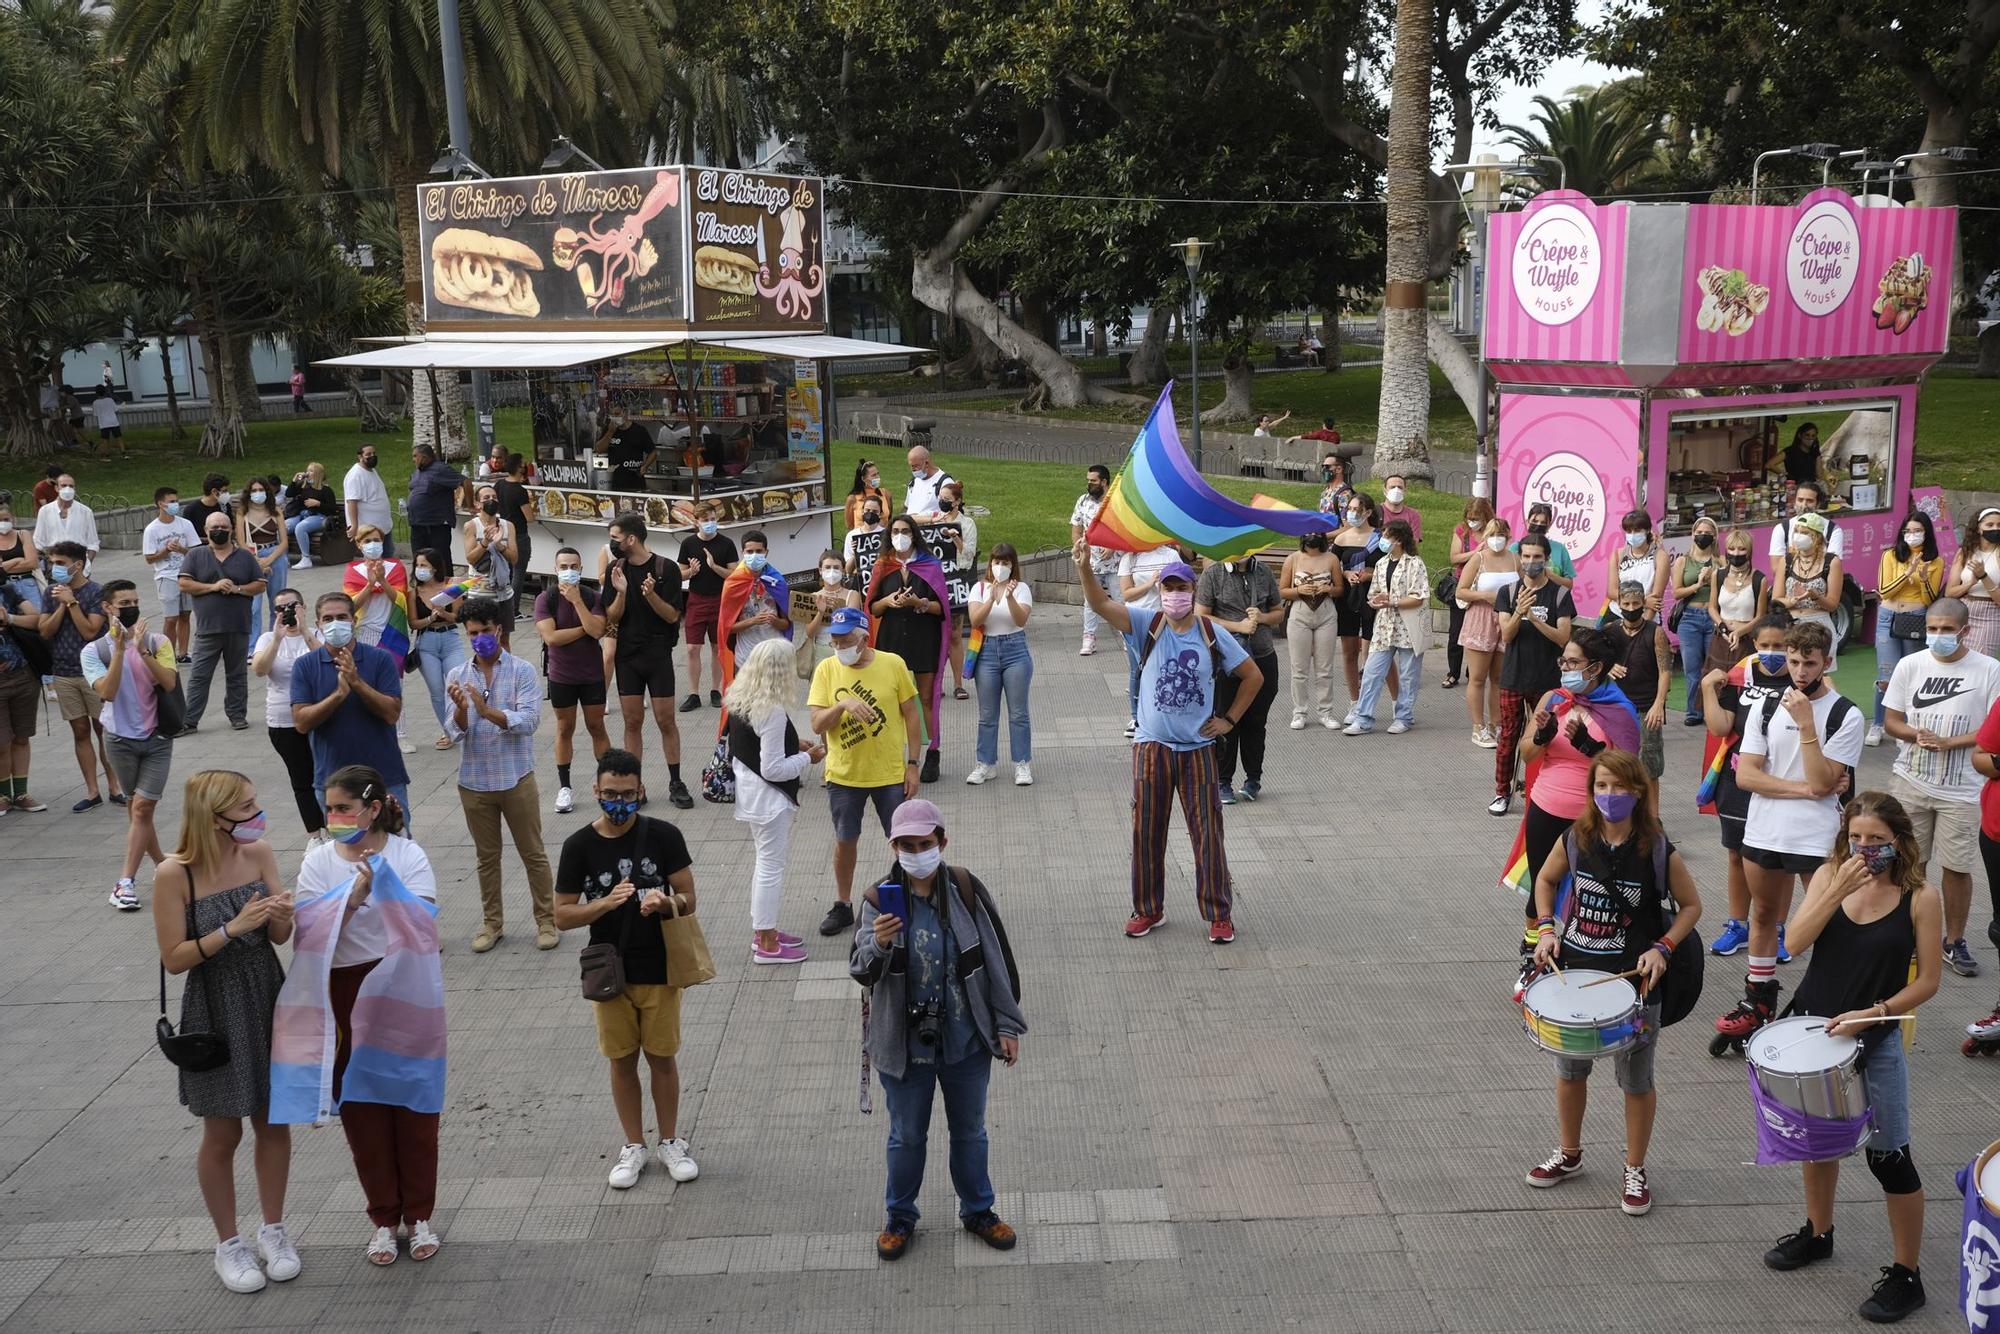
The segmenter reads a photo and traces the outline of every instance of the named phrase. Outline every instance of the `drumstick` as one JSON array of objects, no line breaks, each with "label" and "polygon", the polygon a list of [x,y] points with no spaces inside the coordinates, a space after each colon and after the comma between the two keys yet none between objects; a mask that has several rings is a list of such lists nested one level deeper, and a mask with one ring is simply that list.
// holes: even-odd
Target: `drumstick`
[{"label": "drumstick", "polygon": [[1548,966],[1558,979],[1562,981],[1566,984],[1566,977],[1555,961],[1553,957],[1549,961]]},{"label": "drumstick", "polygon": [[1581,985],[1578,989],[1586,989],[1615,980],[1627,979],[1639,976],[1644,971],[1638,967],[1625,972],[1605,977]]},{"label": "drumstick", "polygon": [[[1843,1026],[1849,1025],[1856,1026],[1887,1022],[1898,1022],[1915,1019],[1915,1014],[1911,1014],[1876,1016],[1859,1019],[1843,1021]],[[1814,1031],[1823,1031],[1828,1025],[1817,1025],[1808,1027]]]}]

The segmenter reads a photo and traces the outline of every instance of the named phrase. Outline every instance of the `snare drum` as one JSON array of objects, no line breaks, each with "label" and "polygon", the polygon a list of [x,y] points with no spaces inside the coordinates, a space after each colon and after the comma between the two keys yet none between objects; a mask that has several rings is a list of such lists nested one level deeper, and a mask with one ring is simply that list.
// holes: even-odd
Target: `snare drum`
[{"label": "snare drum", "polygon": [[1628,980],[1601,971],[1570,968],[1562,974],[1548,973],[1530,984],[1523,995],[1522,1010],[1526,1030],[1536,1045],[1555,1054],[1591,1060],[1617,1053],[1632,1045],[1641,1034],[1641,1004],[1637,991]]},{"label": "snare drum", "polygon": [[1827,1035],[1827,1018],[1797,1014],[1762,1026],[1745,1045],[1745,1052],[1763,1094],[1786,1107],[1811,1116],[1844,1121],[1859,1118],[1868,1110],[1869,1102],[1861,1067],[1861,1045],[1856,1037]]},{"label": "snare drum", "polygon": [[1973,1164],[1972,1184],[1987,1211],[2000,1216],[2000,1142],[1996,1142],[1983,1151]]}]

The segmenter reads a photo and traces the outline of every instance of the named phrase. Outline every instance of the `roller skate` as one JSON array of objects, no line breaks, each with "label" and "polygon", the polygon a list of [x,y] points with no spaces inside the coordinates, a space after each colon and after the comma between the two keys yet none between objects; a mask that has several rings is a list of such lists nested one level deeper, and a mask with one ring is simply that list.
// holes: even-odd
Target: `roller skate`
[{"label": "roller skate", "polygon": [[1774,980],[1766,983],[1746,983],[1744,998],[1738,1002],[1736,1007],[1715,1021],[1716,1035],[1709,1043],[1709,1053],[1718,1058],[1731,1049],[1741,1057],[1748,1040],[1757,1030],[1775,1017],[1780,985]]},{"label": "roller skate", "polygon": [[1522,1002],[1527,988],[1543,971],[1536,963],[1533,956],[1534,947],[1524,941],[1521,946],[1518,972],[1511,989],[1511,1003],[1518,1007]]},{"label": "roller skate", "polygon": [[1968,1057],[2000,1054],[2000,1008],[1993,1013],[1966,1025],[1967,1036],[1961,1047],[1962,1054]]}]

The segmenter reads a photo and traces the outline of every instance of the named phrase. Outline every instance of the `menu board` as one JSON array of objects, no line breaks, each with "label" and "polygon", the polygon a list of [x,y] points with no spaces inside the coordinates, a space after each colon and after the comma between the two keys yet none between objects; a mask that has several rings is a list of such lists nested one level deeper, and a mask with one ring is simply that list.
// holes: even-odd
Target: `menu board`
[{"label": "menu board", "polygon": [[821,180],[704,168],[690,168],[687,226],[694,322],[700,327],[774,331],[822,330],[826,325],[822,185]]},{"label": "menu board", "polygon": [[425,317],[432,329],[545,328],[613,323],[654,327],[683,324],[687,318],[683,168],[653,168],[430,183],[417,187]]},{"label": "menu board", "polygon": [[824,443],[823,420],[824,411],[816,364],[810,361],[795,362],[793,382],[786,390],[787,437],[789,454],[795,458],[818,458]]}]

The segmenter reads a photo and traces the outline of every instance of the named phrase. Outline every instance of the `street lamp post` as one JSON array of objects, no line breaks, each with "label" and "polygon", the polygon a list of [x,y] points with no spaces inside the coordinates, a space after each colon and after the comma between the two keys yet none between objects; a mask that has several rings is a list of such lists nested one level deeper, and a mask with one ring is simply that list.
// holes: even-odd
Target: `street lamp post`
[{"label": "street lamp post", "polygon": [[1190,236],[1181,244],[1168,247],[1180,253],[1186,268],[1189,282],[1189,296],[1187,322],[1190,345],[1191,367],[1191,414],[1194,468],[1198,476],[1203,470],[1203,450],[1201,436],[1201,411],[1199,399],[1199,329],[1200,307],[1198,280],[1202,264],[1204,247],[1215,244]]},{"label": "street lamp post", "polygon": [[[437,0],[440,34],[440,48],[450,145],[454,153],[464,158],[470,151],[469,115],[466,101],[464,61],[458,0]],[[483,369],[472,372],[472,386],[480,457],[490,456],[494,443],[494,416],[489,372]]]}]

